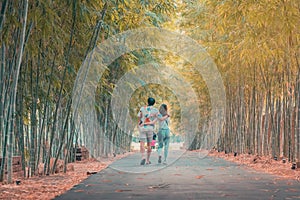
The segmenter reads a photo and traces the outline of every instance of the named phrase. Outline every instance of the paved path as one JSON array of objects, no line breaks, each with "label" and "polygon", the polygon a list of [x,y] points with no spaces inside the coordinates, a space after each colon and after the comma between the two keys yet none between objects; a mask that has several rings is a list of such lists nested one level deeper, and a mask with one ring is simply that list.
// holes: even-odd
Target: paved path
[{"label": "paved path", "polygon": [[278,199],[300,199],[300,182],[289,180],[280,180],[276,177],[268,174],[260,173],[245,168],[233,163],[218,158],[208,157],[199,158],[199,154],[195,152],[172,151],[170,155],[169,165],[157,164],[157,156],[155,152],[152,158],[152,164],[143,166],[139,165],[140,158],[139,154],[131,155],[115,162],[107,168],[90,177],[66,193],[56,198],[56,200],[77,199],[102,199],[111,199],[115,200],[120,199],[141,199],[145,200],[150,199],[160,200],[167,199],[175,200],[194,199]]}]

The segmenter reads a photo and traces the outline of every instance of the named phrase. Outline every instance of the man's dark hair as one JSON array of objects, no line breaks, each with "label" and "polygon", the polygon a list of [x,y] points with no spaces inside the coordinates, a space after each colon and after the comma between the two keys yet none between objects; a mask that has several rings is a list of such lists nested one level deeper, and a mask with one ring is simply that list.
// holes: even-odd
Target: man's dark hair
[{"label": "man's dark hair", "polygon": [[148,106],[153,106],[155,103],[155,99],[151,97],[149,97],[148,100]]}]

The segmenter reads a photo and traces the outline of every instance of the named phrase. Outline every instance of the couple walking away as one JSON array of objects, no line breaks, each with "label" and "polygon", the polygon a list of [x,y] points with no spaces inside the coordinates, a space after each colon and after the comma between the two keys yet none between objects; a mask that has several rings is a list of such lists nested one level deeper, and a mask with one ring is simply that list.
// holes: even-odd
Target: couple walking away
[{"label": "couple walking away", "polygon": [[[162,104],[158,111],[154,106],[155,102],[154,98],[148,97],[148,105],[140,108],[138,115],[139,121],[140,145],[140,150],[142,158],[140,165],[151,164],[150,159],[152,149],[151,148],[151,143],[153,139],[154,129],[156,121],[159,123],[159,130],[157,134],[159,146],[158,147],[158,163],[162,163],[162,149],[164,146],[164,164],[167,164],[168,149],[169,145],[170,135],[169,123],[170,123],[169,117],[170,117],[167,111],[167,104]],[[145,142],[147,142],[147,154],[145,158]]]}]

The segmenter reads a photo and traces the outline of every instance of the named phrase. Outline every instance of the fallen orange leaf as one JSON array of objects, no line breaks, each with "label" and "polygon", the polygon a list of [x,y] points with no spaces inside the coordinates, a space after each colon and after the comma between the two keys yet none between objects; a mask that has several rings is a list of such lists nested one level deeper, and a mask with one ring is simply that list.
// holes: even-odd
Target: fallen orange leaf
[{"label": "fallen orange leaf", "polygon": [[172,174],[176,176],[181,176],[183,174]]},{"label": "fallen orange leaf", "polygon": [[204,175],[200,175],[195,177],[196,179],[200,179],[204,177]]},{"label": "fallen orange leaf", "polygon": [[102,180],[102,182],[106,183],[111,182],[113,181],[111,180]]}]

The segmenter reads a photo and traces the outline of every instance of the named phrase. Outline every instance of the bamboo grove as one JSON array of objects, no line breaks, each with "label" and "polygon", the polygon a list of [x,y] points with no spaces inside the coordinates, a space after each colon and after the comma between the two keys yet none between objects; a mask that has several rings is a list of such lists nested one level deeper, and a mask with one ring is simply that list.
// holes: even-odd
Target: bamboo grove
[{"label": "bamboo grove", "polygon": [[[226,92],[226,109],[225,118],[215,121],[205,119],[199,126],[199,131],[189,149],[196,149],[207,146],[205,143],[215,143],[215,148],[221,151],[284,157],[292,161],[300,160],[300,66],[299,62],[300,50],[299,46],[300,34],[300,2],[296,0],[200,0],[196,1],[162,0],[19,0],[1,0],[0,5],[1,10],[0,24],[0,155],[3,159],[0,166],[0,181],[7,180],[12,182],[12,157],[18,155],[22,157],[24,176],[54,173],[57,162],[63,160],[65,172],[67,163],[74,161],[74,148],[90,142],[86,137],[85,130],[75,129],[72,109],[72,90],[79,68],[92,49],[111,36],[130,29],[155,26],[183,32],[204,46],[216,63],[222,76]],[[117,81],[129,70],[140,64],[156,61],[169,64],[190,82],[201,98],[201,116],[209,118],[209,95],[203,81],[198,74],[191,70],[191,66],[179,60],[174,55],[147,49],[123,55],[112,63],[105,72],[105,78],[101,80],[97,88],[96,99],[97,123],[101,124],[100,137],[95,139],[98,145],[93,151],[98,151],[103,157],[130,150],[132,136],[123,133],[112,120],[111,93]],[[130,112],[134,115],[138,107],[143,105],[148,95],[155,96],[159,103],[166,101],[171,105],[173,126],[179,126],[180,111],[176,97],[167,88],[151,85],[137,91],[130,103]]]},{"label": "bamboo grove", "polygon": [[[0,3],[1,10],[0,25],[0,46],[1,57],[0,90],[1,97],[0,106],[0,151],[2,159],[0,174],[0,180],[12,181],[12,157],[18,155],[22,156],[24,175],[30,176],[53,173],[58,160],[64,160],[66,171],[66,163],[74,161],[74,146],[84,143],[84,133],[75,129],[71,109],[71,94],[76,74],[81,64],[90,50],[111,35],[140,26],[157,26],[165,20],[167,15],[174,9],[173,1],[139,1],[97,0],[87,1],[69,0],[65,1],[29,0],[16,1],[4,0]],[[107,123],[101,135],[108,140],[116,140],[121,145],[130,147],[130,137],[123,137],[122,133],[109,121],[110,117],[109,102],[110,98],[109,93],[115,79],[123,72],[137,61],[143,55],[136,51],[135,56],[127,55],[115,62],[112,67],[120,66],[118,71],[108,70],[106,79],[99,83],[99,88],[103,88],[107,91],[97,96],[98,102],[97,106],[99,123]],[[104,156],[111,155],[115,150],[113,145],[109,142],[101,142],[99,148]],[[38,167],[42,164],[44,166],[42,170]]]},{"label": "bamboo grove", "polygon": [[300,51],[299,45],[300,41],[300,2],[296,0],[277,0],[271,1],[267,0],[257,1],[253,0],[245,1],[228,0],[224,1],[208,1],[204,0],[196,2],[185,1],[182,28],[187,29],[189,34],[207,47],[208,51],[215,60],[222,74],[227,93],[226,114],[225,119],[222,123],[203,126],[192,148],[200,146],[202,135],[208,132],[212,135],[219,133],[220,137],[215,148],[221,151],[273,156],[286,158],[290,161],[299,161],[300,157],[300,79],[300,65],[299,61]]}]

